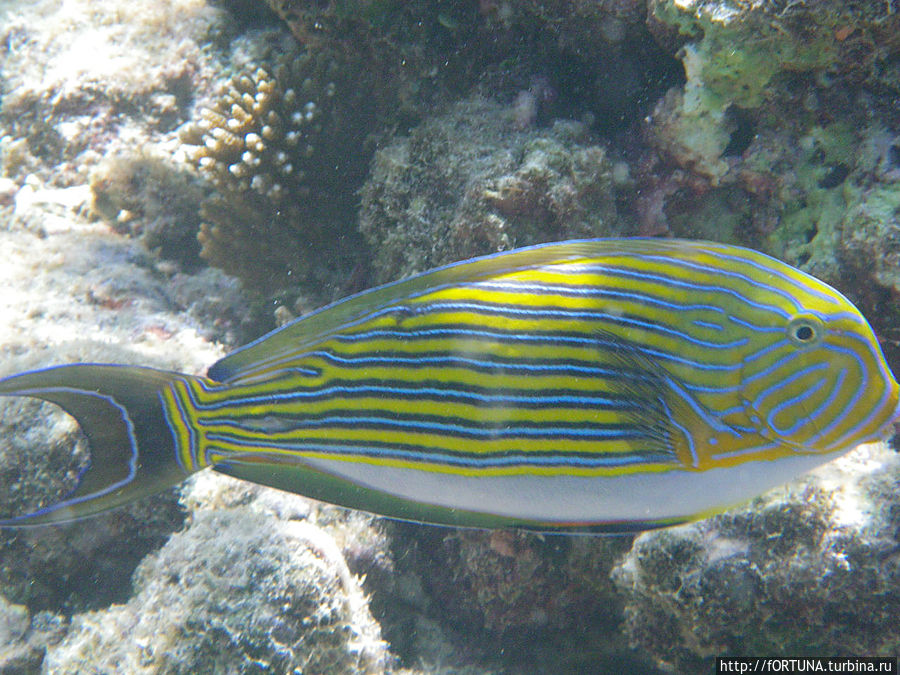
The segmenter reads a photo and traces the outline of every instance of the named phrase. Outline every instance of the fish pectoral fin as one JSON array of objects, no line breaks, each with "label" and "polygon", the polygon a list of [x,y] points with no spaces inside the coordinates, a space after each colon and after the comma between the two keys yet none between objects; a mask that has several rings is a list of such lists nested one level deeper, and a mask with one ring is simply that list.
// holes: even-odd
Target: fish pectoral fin
[{"label": "fish pectoral fin", "polygon": [[186,477],[177,462],[174,437],[166,419],[159,392],[174,380],[185,377],[176,373],[148,368],[98,364],[77,364],[27,372],[0,380],[0,395],[33,397],[58,405],[75,418],[88,440],[90,448],[90,465],[79,477],[76,487],[60,501],[27,513],[0,520],[0,527],[21,527],[69,521],[96,514],[170,487]]},{"label": "fish pectoral fin", "polygon": [[667,369],[653,356],[636,344],[625,340],[608,331],[597,330],[598,344],[602,359],[623,374],[617,382],[619,388],[617,393],[625,394],[628,400],[634,402],[633,410],[625,417],[641,434],[646,451],[641,453],[648,462],[677,465],[686,468],[697,468],[697,456],[691,431],[699,417],[697,410],[700,405]]}]

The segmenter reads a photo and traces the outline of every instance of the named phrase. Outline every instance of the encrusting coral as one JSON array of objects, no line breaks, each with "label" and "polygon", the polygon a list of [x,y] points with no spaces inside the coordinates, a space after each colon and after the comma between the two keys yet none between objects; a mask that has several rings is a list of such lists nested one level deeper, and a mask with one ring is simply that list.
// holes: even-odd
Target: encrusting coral
[{"label": "encrusting coral", "polygon": [[444,114],[430,118],[405,137],[399,137],[376,153],[371,174],[363,188],[360,227],[375,253],[372,262],[377,280],[385,281],[460,259],[545,241],[622,233],[624,226],[617,213],[611,163],[603,147],[594,143],[582,123],[559,121],[549,128],[520,125],[516,110],[478,97],[458,103]]}]

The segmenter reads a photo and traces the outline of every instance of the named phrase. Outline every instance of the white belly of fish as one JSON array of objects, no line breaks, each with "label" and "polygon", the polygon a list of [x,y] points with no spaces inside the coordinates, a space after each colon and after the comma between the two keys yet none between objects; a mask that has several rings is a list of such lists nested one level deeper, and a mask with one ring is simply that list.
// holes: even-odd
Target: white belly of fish
[{"label": "white belly of fish", "polygon": [[323,472],[346,479],[361,486],[419,503],[513,518],[553,523],[587,523],[629,521],[651,521],[676,518],[686,518],[742,503],[777,485],[782,484],[846,452],[842,450],[831,454],[798,455],[773,461],[745,462],[734,467],[697,471],[672,470],[667,472],[635,474],[612,477],[544,476],[527,475],[474,477],[335,460],[309,459],[304,462]]}]

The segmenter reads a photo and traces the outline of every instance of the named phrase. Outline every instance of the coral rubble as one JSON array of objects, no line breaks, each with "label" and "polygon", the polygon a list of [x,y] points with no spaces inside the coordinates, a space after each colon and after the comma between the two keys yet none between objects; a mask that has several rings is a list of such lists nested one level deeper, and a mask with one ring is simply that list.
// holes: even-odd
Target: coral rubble
[{"label": "coral rubble", "polygon": [[4,129],[0,143],[4,175],[21,180],[26,174],[38,172],[44,181],[58,186],[85,183],[93,167],[114,151],[137,146],[155,136],[169,132],[189,117],[194,91],[207,85],[212,73],[210,52],[199,43],[224,37],[229,33],[222,22],[222,13],[201,0],[163,0],[151,3],[112,3],[93,0],[73,0],[64,4],[44,0],[33,3],[20,3],[3,15],[2,83],[4,94],[0,111]]}]

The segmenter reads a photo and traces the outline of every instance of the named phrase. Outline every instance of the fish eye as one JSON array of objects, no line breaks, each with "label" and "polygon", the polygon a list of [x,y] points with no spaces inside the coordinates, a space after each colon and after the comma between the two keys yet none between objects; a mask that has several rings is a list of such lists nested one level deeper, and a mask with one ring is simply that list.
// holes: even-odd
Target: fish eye
[{"label": "fish eye", "polygon": [[824,332],[824,326],[819,318],[808,316],[795,317],[789,322],[787,330],[788,338],[795,344],[799,346],[806,346],[818,343],[821,339]]}]

